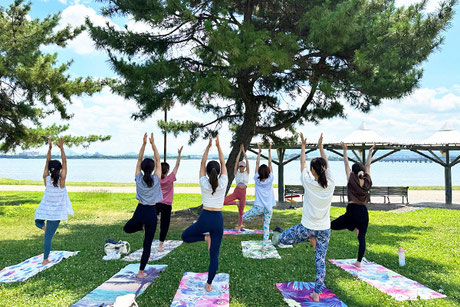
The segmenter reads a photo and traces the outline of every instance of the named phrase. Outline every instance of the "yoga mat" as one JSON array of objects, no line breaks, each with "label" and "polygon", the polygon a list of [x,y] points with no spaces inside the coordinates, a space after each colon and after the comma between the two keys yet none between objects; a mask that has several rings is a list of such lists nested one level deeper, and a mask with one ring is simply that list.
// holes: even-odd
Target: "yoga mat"
[{"label": "yoga mat", "polygon": [[[263,230],[256,230],[246,229],[242,228],[242,230],[239,234],[237,230],[238,229],[224,229],[224,235],[240,235],[257,234],[263,234]],[[270,231],[271,234],[274,231]]]},{"label": "yoga mat", "polygon": [[212,285],[212,292],[206,292],[205,287],[209,273],[201,273],[185,272],[172,302],[171,307],[190,307],[194,306],[198,307],[213,306],[229,306],[229,274],[225,273],[220,273],[215,276]]},{"label": "yoga mat", "polygon": [[79,253],[78,251],[73,252],[65,251],[51,251],[48,258],[52,262],[44,266],[41,264],[43,260],[43,254],[38,255],[28,259],[16,265],[6,267],[0,271],[0,282],[7,283],[22,281],[24,281],[33,276],[44,270],[53,266],[58,263],[63,259],[65,259],[75,255]]},{"label": "yoga mat", "polygon": [[332,291],[325,287],[322,288],[322,292],[320,295],[320,302],[315,302],[311,300],[310,295],[314,291],[315,283],[313,282],[289,282],[287,283],[276,283],[278,290],[282,293],[284,301],[291,307],[317,306],[332,307],[346,307],[347,305],[342,302]]},{"label": "yoga mat", "polygon": [[[173,250],[179,246],[183,243],[182,241],[174,240],[167,240],[164,242],[163,249],[165,249],[161,252],[158,252],[157,250],[159,246],[159,240],[155,240],[152,242],[151,253],[149,259],[149,261],[153,261],[161,259]],[[140,249],[124,257],[122,260],[127,261],[140,261],[142,255],[143,249]]]},{"label": "yoga mat", "polygon": [[444,298],[446,296],[430,289],[417,282],[407,278],[399,274],[373,262],[362,262],[361,268],[358,268],[352,265],[357,259],[345,259],[343,260],[328,260],[332,263],[340,267],[349,273],[356,277],[373,286],[379,290],[391,296],[396,300],[400,301],[409,300],[426,299]]},{"label": "yoga mat", "polygon": [[72,307],[93,306],[104,306],[113,304],[118,296],[134,293],[138,297],[150,285],[167,266],[168,265],[147,265],[144,271],[147,275],[147,276],[141,279],[137,278],[139,268],[139,264],[129,264],[97,288],[92,291],[76,303],[72,305]]},{"label": "yoga mat", "polygon": [[265,249],[265,253],[261,252],[262,245],[262,241],[241,241],[242,247],[243,256],[248,258],[263,259],[270,258],[274,258],[281,259],[276,249],[272,244],[270,241],[268,241]]}]

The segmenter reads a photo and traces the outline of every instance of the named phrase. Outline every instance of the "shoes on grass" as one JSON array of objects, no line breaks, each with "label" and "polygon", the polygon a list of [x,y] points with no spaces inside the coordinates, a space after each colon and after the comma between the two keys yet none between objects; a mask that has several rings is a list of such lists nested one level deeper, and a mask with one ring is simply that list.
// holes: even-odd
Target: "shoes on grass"
[{"label": "shoes on grass", "polygon": [[121,254],[118,252],[112,251],[114,252],[111,252],[105,256],[104,255],[103,260],[119,260],[121,258]]}]

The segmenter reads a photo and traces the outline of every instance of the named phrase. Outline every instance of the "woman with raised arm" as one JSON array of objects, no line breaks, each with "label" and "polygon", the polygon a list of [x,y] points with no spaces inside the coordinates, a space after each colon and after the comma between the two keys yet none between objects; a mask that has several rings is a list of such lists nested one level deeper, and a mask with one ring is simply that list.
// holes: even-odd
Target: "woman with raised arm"
[{"label": "woman with raised arm", "polygon": [[143,250],[138,274],[138,278],[143,278],[147,275],[144,271],[150,257],[151,247],[155,234],[157,222],[156,203],[163,199],[160,183],[161,171],[161,162],[159,153],[155,145],[152,132],[149,140],[154,153],[154,160],[147,158],[143,159],[145,149],[147,142],[147,133],[145,133],[143,139],[143,143],[140,150],[135,172],[136,192],[136,198],[139,202],[134,213],[132,218],[126,223],[123,229],[127,233],[132,233],[140,231],[144,231]]},{"label": "woman with raised arm", "polygon": [[369,220],[368,210],[366,205],[370,200],[370,196],[369,192],[372,185],[372,181],[370,175],[370,167],[375,144],[370,148],[365,167],[362,163],[354,163],[350,171],[350,169],[347,154],[347,147],[342,141],[343,155],[347,180],[347,191],[348,203],[345,214],[331,222],[331,230],[340,230],[347,229],[351,231],[355,231],[359,242],[358,254],[357,261],[353,264],[357,267],[360,267],[366,248],[366,243],[365,238],[367,231]]},{"label": "woman with raised arm", "polygon": [[46,188],[42,199],[38,207],[35,212],[35,225],[39,228],[45,231],[44,240],[44,252],[42,265],[46,265],[50,263],[48,259],[51,249],[52,243],[52,239],[61,221],[68,219],[68,215],[74,215],[72,207],[66,188],[65,183],[67,172],[67,163],[64,148],[64,143],[62,138],[59,139],[57,146],[60,148],[62,163],[57,160],[51,160],[52,141],[49,137],[49,146],[43,176],[44,184]]},{"label": "woman with raised arm", "polygon": [[245,221],[250,220],[258,216],[263,215],[263,230],[264,232],[261,250],[264,254],[269,237],[269,228],[273,212],[273,208],[276,204],[274,195],[273,184],[274,179],[272,167],[271,148],[271,143],[269,149],[269,154],[268,165],[262,164],[259,168],[261,152],[260,144],[258,147],[259,150],[257,158],[254,178],[255,184],[255,199],[253,207],[245,213],[242,218]]},{"label": "woman with raised arm", "polygon": [[156,203],[156,209],[157,215],[161,214],[160,221],[160,231],[159,242],[160,240],[158,251],[161,252],[163,251],[163,245],[166,238],[167,233],[169,229],[172,207],[173,198],[174,194],[174,181],[176,181],[176,175],[178,171],[180,163],[182,148],[183,150],[183,146],[178,150],[178,154],[175,166],[172,172],[168,175],[170,168],[169,164],[166,162],[161,162],[161,188],[163,196],[163,201]]},{"label": "woman with raised arm", "polygon": [[212,283],[218,268],[220,247],[223,234],[223,219],[222,210],[228,181],[227,170],[225,164],[224,156],[221,149],[218,135],[216,138],[216,146],[218,151],[220,163],[216,161],[211,161],[206,164],[209,151],[212,144],[212,136],[210,136],[209,142],[202,157],[200,171],[199,175],[200,177],[199,181],[201,189],[203,209],[197,221],[182,233],[182,240],[187,243],[191,243],[205,240],[208,244],[208,251],[210,255],[210,262],[208,272],[208,278],[205,288],[208,293],[212,290]]},{"label": "woman with raised arm", "polygon": [[324,285],[325,271],[325,259],[330,237],[330,209],[335,186],[329,166],[327,157],[324,151],[322,143],[323,139],[322,133],[317,144],[320,151],[321,157],[312,159],[310,163],[310,173],[306,167],[306,158],[305,154],[306,140],[301,132],[301,181],[304,188],[304,199],[302,217],[301,223],[290,228],[285,231],[278,227],[275,230],[272,239],[273,244],[276,245],[280,243],[290,245],[308,241],[313,237],[316,241],[315,255],[316,271],[315,289],[311,295],[312,301],[319,302],[320,294]]},{"label": "woman with raised arm", "polygon": [[[239,152],[237,156],[234,170],[236,186],[233,193],[227,196],[224,201],[224,205],[234,205],[237,203],[234,201],[238,200],[238,205],[239,215],[238,224],[237,228],[239,233],[241,231],[242,223],[242,217],[244,212],[244,208],[246,203],[246,189],[248,184],[249,176],[250,171],[248,158],[245,152],[243,143],[241,144]],[[244,155],[245,161],[240,161],[240,156],[242,154]]]}]

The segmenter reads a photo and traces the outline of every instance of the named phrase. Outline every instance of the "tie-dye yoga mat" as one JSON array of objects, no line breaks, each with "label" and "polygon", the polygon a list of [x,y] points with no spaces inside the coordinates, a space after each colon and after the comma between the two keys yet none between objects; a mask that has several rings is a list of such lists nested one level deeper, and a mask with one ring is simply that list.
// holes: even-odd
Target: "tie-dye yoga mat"
[{"label": "tie-dye yoga mat", "polygon": [[141,279],[137,278],[139,268],[139,264],[129,264],[122,269],[108,280],[88,294],[76,303],[72,305],[72,307],[93,306],[104,306],[113,304],[118,296],[129,294],[134,294],[138,296],[152,283],[167,266],[168,265],[147,265],[144,271],[147,275],[147,276]]},{"label": "tie-dye yoga mat", "polygon": [[[158,252],[157,250],[159,246],[159,240],[154,240],[152,243],[151,252],[150,256],[149,261],[153,261],[161,259],[183,243],[183,241],[173,240],[166,240],[164,243],[162,252]],[[143,249],[140,249],[124,257],[122,260],[127,261],[140,261],[142,255]]]},{"label": "tie-dye yoga mat", "polygon": [[277,288],[281,291],[284,300],[288,306],[293,307],[317,306],[332,307],[346,307],[347,305],[342,302],[332,291],[325,287],[323,287],[319,302],[315,302],[310,298],[310,294],[314,291],[315,283],[313,282],[290,282],[286,283],[276,283]]},{"label": "tie-dye yoga mat", "polygon": [[332,263],[340,267],[349,273],[373,286],[379,290],[390,295],[396,300],[401,301],[407,300],[428,299],[443,298],[447,296],[430,289],[417,282],[407,278],[399,274],[373,262],[363,262],[361,268],[358,268],[352,265],[357,259],[345,259],[343,260],[328,260]]},{"label": "tie-dye yoga mat", "polygon": [[28,259],[16,265],[6,267],[0,271],[0,282],[7,283],[22,281],[24,281],[33,276],[44,270],[53,266],[58,263],[62,260],[78,254],[78,251],[73,252],[65,251],[51,251],[48,258],[52,262],[46,265],[42,265],[43,258],[43,254],[38,255]]},{"label": "tie-dye yoga mat", "polygon": [[243,256],[248,258],[263,259],[270,258],[274,258],[281,259],[281,258],[276,249],[269,240],[267,243],[264,254],[261,251],[262,245],[262,241],[241,241],[242,247]]},{"label": "tie-dye yoga mat", "polygon": [[190,307],[194,306],[198,307],[213,306],[229,306],[229,274],[225,273],[220,273],[215,276],[212,285],[212,292],[206,292],[205,287],[209,273],[201,273],[185,272],[172,302],[171,307]]},{"label": "tie-dye yoga mat", "polygon": [[[256,230],[246,229],[242,228],[241,232],[239,232],[239,234],[237,229],[224,229],[224,235],[240,235],[257,234],[263,234],[263,230]],[[274,231],[270,231],[271,234]]]}]

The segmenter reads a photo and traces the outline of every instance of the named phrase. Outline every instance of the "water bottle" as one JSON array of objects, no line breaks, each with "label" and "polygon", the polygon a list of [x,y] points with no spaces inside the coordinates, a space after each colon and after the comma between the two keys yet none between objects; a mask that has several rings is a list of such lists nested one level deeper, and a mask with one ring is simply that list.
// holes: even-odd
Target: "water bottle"
[{"label": "water bottle", "polygon": [[401,248],[398,249],[399,259],[399,265],[401,266],[405,266],[405,249]]}]

